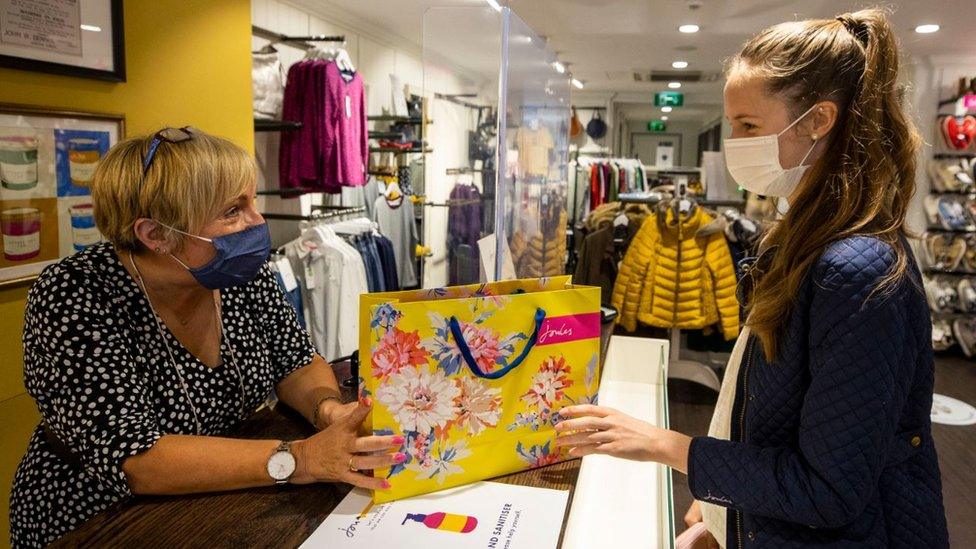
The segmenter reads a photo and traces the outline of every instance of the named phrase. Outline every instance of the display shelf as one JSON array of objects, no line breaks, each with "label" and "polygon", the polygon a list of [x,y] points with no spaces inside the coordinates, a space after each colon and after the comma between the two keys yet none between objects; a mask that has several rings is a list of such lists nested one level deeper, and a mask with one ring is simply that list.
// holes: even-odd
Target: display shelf
[{"label": "display shelf", "polygon": [[935,153],[934,156],[935,159],[942,159],[965,158],[976,158],[976,151],[942,151],[944,152]]},{"label": "display shelf", "polygon": [[923,270],[928,274],[939,275],[964,276],[976,276],[976,272],[956,269],[950,270],[941,269],[934,267],[927,267]]},{"label": "display shelf", "polygon": [[422,117],[399,116],[395,115],[370,115],[366,117],[368,121],[383,121],[399,123],[416,124],[433,124],[432,120],[426,120]]},{"label": "display shelf", "polygon": [[254,119],[254,131],[259,132],[295,131],[302,129],[303,123],[299,122],[280,120],[258,119]]},{"label": "display shelf", "polygon": [[929,194],[943,195],[960,196],[976,196],[976,190],[958,190],[958,191],[930,189]]},{"label": "display shelf", "polygon": [[929,226],[925,231],[932,232],[954,233],[963,234],[969,234],[976,233],[976,228],[958,229],[948,229],[941,227]]},{"label": "display shelf", "polygon": [[412,153],[421,153],[428,154],[433,152],[433,148],[412,148],[404,149],[393,147],[370,147],[369,152],[372,153],[399,153],[403,154]]}]

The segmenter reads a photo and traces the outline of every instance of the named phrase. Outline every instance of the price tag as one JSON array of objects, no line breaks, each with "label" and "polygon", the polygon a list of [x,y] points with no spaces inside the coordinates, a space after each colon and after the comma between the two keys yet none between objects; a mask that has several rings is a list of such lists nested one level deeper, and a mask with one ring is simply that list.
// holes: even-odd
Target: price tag
[{"label": "price tag", "polygon": [[351,97],[347,95],[345,97],[345,109],[347,118],[351,118],[352,114]]},{"label": "price tag", "polygon": [[290,292],[297,288],[298,284],[290,263],[286,258],[280,258],[275,261],[275,265],[283,280],[286,291]]},{"label": "price tag", "polygon": [[305,263],[304,271],[305,277],[306,288],[310,290],[316,288],[316,279],[314,270],[309,263]]}]

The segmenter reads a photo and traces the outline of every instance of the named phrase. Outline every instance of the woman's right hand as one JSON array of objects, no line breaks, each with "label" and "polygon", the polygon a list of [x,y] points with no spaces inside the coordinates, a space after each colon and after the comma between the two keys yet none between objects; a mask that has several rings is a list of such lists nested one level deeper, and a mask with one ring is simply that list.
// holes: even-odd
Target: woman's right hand
[{"label": "woman's right hand", "polygon": [[366,475],[360,472],[390,467],[406,460],[406,455],[399,453],[390,453],[402,446],[404,439],[400,436],[358,436],[359,427],[367,416],[372,405],[371,400],[365,399],[353,410],[325,429],[303,440],[297,441],[291,447],[296,459],[296,469],[289,482],[296,484],[306,484],[314,482],[344,482],[358,487],[375,490],[389,489],[390,484],[387,480]]},{"label": "woman's right hand", "polygon": [[[703,518],[701,508],[699,501],[694,500],[683,518],[688,529],[698,523],[703,522]],[[704,544],[699,543],[695,545],[696,549],[721,549],[718,543],[711,533],[706,531],[704,539]]]}]

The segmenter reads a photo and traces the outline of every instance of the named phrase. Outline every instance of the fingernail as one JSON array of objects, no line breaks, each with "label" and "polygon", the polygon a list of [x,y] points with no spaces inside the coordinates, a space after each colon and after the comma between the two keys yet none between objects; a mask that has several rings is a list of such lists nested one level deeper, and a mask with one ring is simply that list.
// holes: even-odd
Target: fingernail
[{"label": "fingernail", "polygon": [[406,454],[402,453],[398,453],[394,455],[394,462],[398,464],[405,462],[407,458]]},{"label": "fingernail", "polygon": [[363,399],[363,405],[367,407],[371,407],[372,405],[372,399],[369,397],[367,397]]},{"label": "fingernail", "polygon": [[395,436],[393,439],[393,444],[400,445],[402,445],[405,441],[405,437],[401,436]]},{"label": "fingernail", "polygon": [[391,485],[389,481],[385,480],[384,480],[381,485],[384,490],[387,490],[391,488]]}]

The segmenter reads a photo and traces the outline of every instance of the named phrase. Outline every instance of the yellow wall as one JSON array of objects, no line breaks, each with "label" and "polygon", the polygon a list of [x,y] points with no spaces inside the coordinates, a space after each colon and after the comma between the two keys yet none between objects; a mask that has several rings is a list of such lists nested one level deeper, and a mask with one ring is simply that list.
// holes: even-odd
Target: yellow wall
[{"label": "yellow wall", "polygon": [[[127,134],[131,136],[150,132],[160,127],[190,125],[231,139],[253,151],[253,125],[251,106],[250,47],[250,0],[124,0],[127,82],[118,84],[0,68],[0,102],[118,113],[125,114]],[[8,544],[8,496],[15,468],[26,447],[27,438],[39,419],[33,402],[23,389],[21,336],[27,287],[0,290],[0,455],[0,546]]]}]

